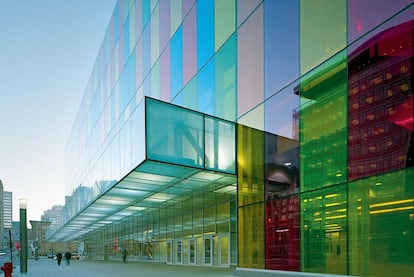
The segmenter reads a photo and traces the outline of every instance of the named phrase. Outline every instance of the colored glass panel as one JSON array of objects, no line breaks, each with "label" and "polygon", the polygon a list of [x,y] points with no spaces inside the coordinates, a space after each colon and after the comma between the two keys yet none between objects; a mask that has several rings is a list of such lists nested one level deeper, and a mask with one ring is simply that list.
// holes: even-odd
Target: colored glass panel
[{"label": "colored glass panel", "polygon": [[182,32],[182,28],[179,29],[171,40],[170,45],[170,80],[171,84],[170,91],[171,99],[175,98],[175,97],[179,92],[182,88],[183,84],[183,55]]},{"label": "colored glass panel", "polygon": [[215,30],[215,50],[216,52],[231,35],[232,35],[235,30],[235,12],[236,14],[235,0],[215,0],[214,4],[215,12],[215,22],[214,26]]},{"label": "colored glass panel", "polygon": [[160,99],[160,62],[158,61],[153,67],[151,73],[151,96],[156,99]]},{"label": "colored glass panel", "polygon": [[299,271],[300,260],[299,257],[299,198],[298,194],[299,188],[299,145],[298,141],[287,138],[267,133],[265,135],[265,151],[266,155],[265,176],[266,220],[266,233],[266,268],[282,270]]},{"label": "colored glass panel", "polygon": [[258,129],[259,130],[264,131],[264,104],[262,104],[257,106],[253,109],[248,112],[238,119],[238,123],[249,127]]},{"label": "colored glass panel", "polygon": [[232,36],[215,55],[215,86],[214,90],[215,106],[215,116],[225,119],[233,121],[236,119],[236,87],[237,83],[236,79],[237,77],[236,66],[237,60],[236,37]]},{"label": "colored glass panel", "polygon": [[299,91],[300,95],[300,123],[299,127],[300,133],[300,167],[301,191],[306,191],[321,187],[340,183],[347,180],[347,74],[346,51],[343,51],[322,65],[301,78]]},{"label": "colored glass panel", "polygon": [[150,18],[151,14],[151,0],[141,0],[142,2],[142,24],[143,28],[146,28],[146,24],[147,24]]},{"label": "colored glass panel", "polygon": [[276,94],[274,95],[265,102],[265,131],[282,136],[299,140],[299,104],[300,102],[299,97],[296,93],[300,83],[296,81],[286,87]]},{"label": "colored glass panel", "polygon": [[322,62],[335,54],[346,46],[347,37],[346,32],[347,25],[346,14],[346,0],[340,0],[336,1],[326,0],[314,1],[300,0],[300,73],[304,74]]},{"label": "colored glass panel", "polygon": [[257,7],[260,4],[261,0],[237,0],[237,26],[239,27],[244,21]]},{"label": "colored glass panel", "polygon": [[184,85],[188,83],[190,79],[194,76],[197,70],[197,47],[196,42],[197,38],[196,29],[196,10],[194,7],[189,13],[185,19],[183,23],[183,52],[184,50],[183,57],[183,83]]},{"label": "colored glass panel", "polygon": [[160,51],[162,52],[167,45],[170,39],[170,1],[168,0],[160,0],[159,3],[159,13],[160,13],[159,17],[160,39],[159,38],[160,44]]},{"label": "colored glass panel", "polygon": [[203,1],[198,1],[196,5],[197,10],[196,14],[197,24],[196,22],[197,30],[197,34],[203,34],[197,36],[197,68],[200,69],[210,58],[214,53],[214,0],[207,0]]},{"label": "colored glass panel", "polygon": [[160,15],[159,6],[158,4],[153,11],[150,21],[151,23],[151,66],[153,66],[156,61],[159,57],[160,53],[160,44],[159,40],[160,36],[160,30],[159,19]]},{"label": "colored glass panel", "polygon": [[[145,116],[144,109],[144,101],[141,101],[137,106],[137,107],[134,111],[131,116],[131,141],[133,142],[131,145],[131,156],[132,164],[137,165],[141,163],[145,158],[146,154],[145,153],[145,127],[144,120]],[[110,178],[106,179],[110,181]]]},{"label": "colored glass panel", "polygon": [[302,271],[332,274],[347,274],[347,213],[347,183],[339,185],[304,193],[300,195],[302,215],[301,256],[301,265]]},{"label": "colored glass panel", "polygon": [[414,170],[412,168],[354,181],[349,184],[349,235],[350,263],[349,267],[351,275],[368,276],[412,276],[414,272],[412,261],[414,260],[414,234],[411,230],[414,230],[414,188],[411,183],[414,178]]},{"label": "colored glass panel", "polygon": [[363,35],[369,32],[386,19],[392,16],[399,11],[410,4],[412,4],[412,0],[395,0],[391,1],[385,0],[370,0],[364,1],[352,0],[348,0],[348,43],[351,43]]},{"label": "colored glass panel", "polygon": [[151,26],[149,23],[145,28],[143,32],[142,40],[143,50],[142,62],[143,64],[143,75],[145,79],[147,75],[150,72],[151,66]]},{"label": "colored glass panel", "polygon": [[197,167],[204,167],[204,120],[203,115],[198,113],[187,110],[161,102],[146,98],[146,126],[147,158],[172,163]]},{"label": "colored glass panel", "polygon": [[276,93],[290,83],[298,79],[299,75],[299,0],[291,1],[266,1],[264,4],[265,7],[264,12],[264,64],[265,70],[264,74],[265,82],[265,99]]},{"label": "colored glass panel", "polygon": [[182,21],[182,1],[175,1],[170,3],[170,34],[171,38],[175,33],[179,27]]},{"label": "colored glass panel", "polygon": [[193,6],[196,1],[197,0],[182,0],[182,10],[183,18],[185,18],[190,10]]},{"label": "colored glass panel", "polygon": [[252,203],[263,202],[264,198],[264,182],[263,184],[264,176],[264,159],[263,155],[264,143],[264,133],[258,130],[241,125],[238,125],[237,136],[237,148],[238,170],[238,206],[242,206],[252,204]]},{"label": "colored glass panel", "polygon": [[197,78],[193,78],[183,89],[182,93],[181,93],[183,97],[183,106],[190,109],[195,110],[197,110],[198,104],[198,100],[197,102],[198,97],[197,82]]},{"label": "colored glass panel", "polygon": [[162,54],[160,60],[160,99],[164,101],[169,102],[170,100],[170,83],[171,85],[170,76],[170,48],[168,45],[167,47]]},{"label": "colored glass panel", "polygon": [[258,203],[243,207],[239,207],[238,212],[238,267],[262,269],[265,267],[264,262],[264,224],[263,216],[264,212],[264,207],[263,203]]},{"label": "colored glass panel", "polygon": [[132,8],[131,8],[128,22],[129,26],[129,50],[132,52],[134,50],[136,43],[136,24],[135,7],[135,3],[134,1]]},{"label": "colored glass panel", "polygon": [[205,117],[205,167],[213,170],[226,172],[231,173],[235,173],[235,124],[225,121],[210,117]]},{"label": "colored glass panel", "polygon": [[143,49],[142,40],[139,40],[137,44],[135,49],[136,61],[135,66],[136,64],[136,70],[135,68],[136,76],[136,88],[138,88],[140,87],[142,83],[144,78],[143,67]]},{"label": "colored glass panel", "polygon": [[215,71],[214,62],[214,58],[199,72],[197,76],[198,98],[198,111],[208,114],[213,115],[214,113],[214,106],[215,102],[214,97],[214,76],[215,78],[214,69]]},{"label": "colored glass panel", "polygon": [[237,42],[238,44],[238,92],[237,98],[238,108],[238,115],[239,117],[263,101],[264,97],[264,89],[263,85],[264,73],[263,48],[263,6],[260,6],[239,29]]},{"label": "colored glass panel", "polygon": [[126,107],[131,100],[135,92],[135,82],[136,84],[135,75],[135,71],[136,67],[135,60],[135,53],[133,53],[127,63],[124,70],[121,75],[119,80],[120,98],[120,111],[124,111]]},{"label": "colored glass panel", "polygon": [[137,41],[140,39],[142,31],[143,31],[142,12],[142,5],[141,1],[136,1],[135,4],[135,18],[136,16],[135,23],[135,37]]},{"label": "colored glass panel", "polygon": [[400,23],[406,16],[402,16],[388,22],[381,28],[382,32],[374,31],[372,36],[368,35],[358,42],[359,47],[349,54],[349,63],[348,72],[349,78],[348,101],[348,133],[349,179],[353,180],[407,167],[414,166],[414,143],[412,138],[414,129],[413,116],[414,112],[412,83],[413,77],[413,39],[414,21],[410,20]]}]

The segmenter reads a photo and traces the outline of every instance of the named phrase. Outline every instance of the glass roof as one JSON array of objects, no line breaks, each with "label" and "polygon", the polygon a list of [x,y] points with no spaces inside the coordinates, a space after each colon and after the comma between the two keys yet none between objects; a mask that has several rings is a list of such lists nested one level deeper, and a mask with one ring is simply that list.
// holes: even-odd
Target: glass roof
[{"label": "glass roof", "polygon": [[183,202],[190,198],[193,202],[191,209],[198,209],[197,205],[203,206],[210,197],[212,203],[221,198],[225,201],[228,201],[229,197],[235,197],[236,191],[236,176],[232,174],[209,171],[198,168],[194,168],[166,163],[151,161],[148,160],[144,162],[119,182],[84,209],[75,217],[50,237],[47,241],[72,241],[90,232],[98,229],[115,222],[120,221],[132,216],[159,209],[167,204],[178,203]]}]

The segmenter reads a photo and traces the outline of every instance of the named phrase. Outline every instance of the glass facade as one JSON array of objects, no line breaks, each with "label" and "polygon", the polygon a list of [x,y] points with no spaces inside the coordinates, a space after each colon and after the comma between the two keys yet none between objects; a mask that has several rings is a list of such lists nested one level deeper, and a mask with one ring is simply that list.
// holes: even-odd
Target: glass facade
[{"label": "glass facade", "polygon": [[[132,260],[153,259],[173,264],[187,264],[246,268],[371,276],[412,276],[414,272],[414,185],[413,61],[414,3],[409,0],[289,0],[119,0],[116,4],[65,150],[67,161],[67,202],[64,209],[64,227],[50,231],[50,238],[85,240],[91,258],[106,260],[122,259],[119,249],[126,248]],[[73,225],[82,226],[82,233],[64,233]]]}]

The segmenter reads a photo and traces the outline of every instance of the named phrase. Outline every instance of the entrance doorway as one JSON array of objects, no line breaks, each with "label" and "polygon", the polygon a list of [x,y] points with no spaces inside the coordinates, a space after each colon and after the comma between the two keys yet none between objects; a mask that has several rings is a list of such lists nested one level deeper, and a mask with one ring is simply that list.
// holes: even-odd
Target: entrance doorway
[{"label": "entrance doorway", "polygon": [[229,236],[227,235],[216,235],[218,236],[213,236],[213,266],[228,267],[230,258],[229,255],[230,255],[229,246]]}]

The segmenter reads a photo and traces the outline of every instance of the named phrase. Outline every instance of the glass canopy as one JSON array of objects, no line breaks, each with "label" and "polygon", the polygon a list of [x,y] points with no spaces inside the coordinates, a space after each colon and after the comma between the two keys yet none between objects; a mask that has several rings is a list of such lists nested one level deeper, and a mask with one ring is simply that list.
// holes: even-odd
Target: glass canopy
[{"label": "glass canopy", "polygon": [[235,124],[146,97],[145,114],[146,119],[145,137],[146,159],[113,186],[99,196],[80,212],[49,237],[47,241],[72,241],[90,232],[110,224],[124,220],[132,216],[153,212],[168,204],[183,202],[192,199],[192,205],[182,205],[184,209],[196,209],[208,204],[209,198],[213,204],[220,200],[225,201],[236,196],[237,179],[235,175]]}]

